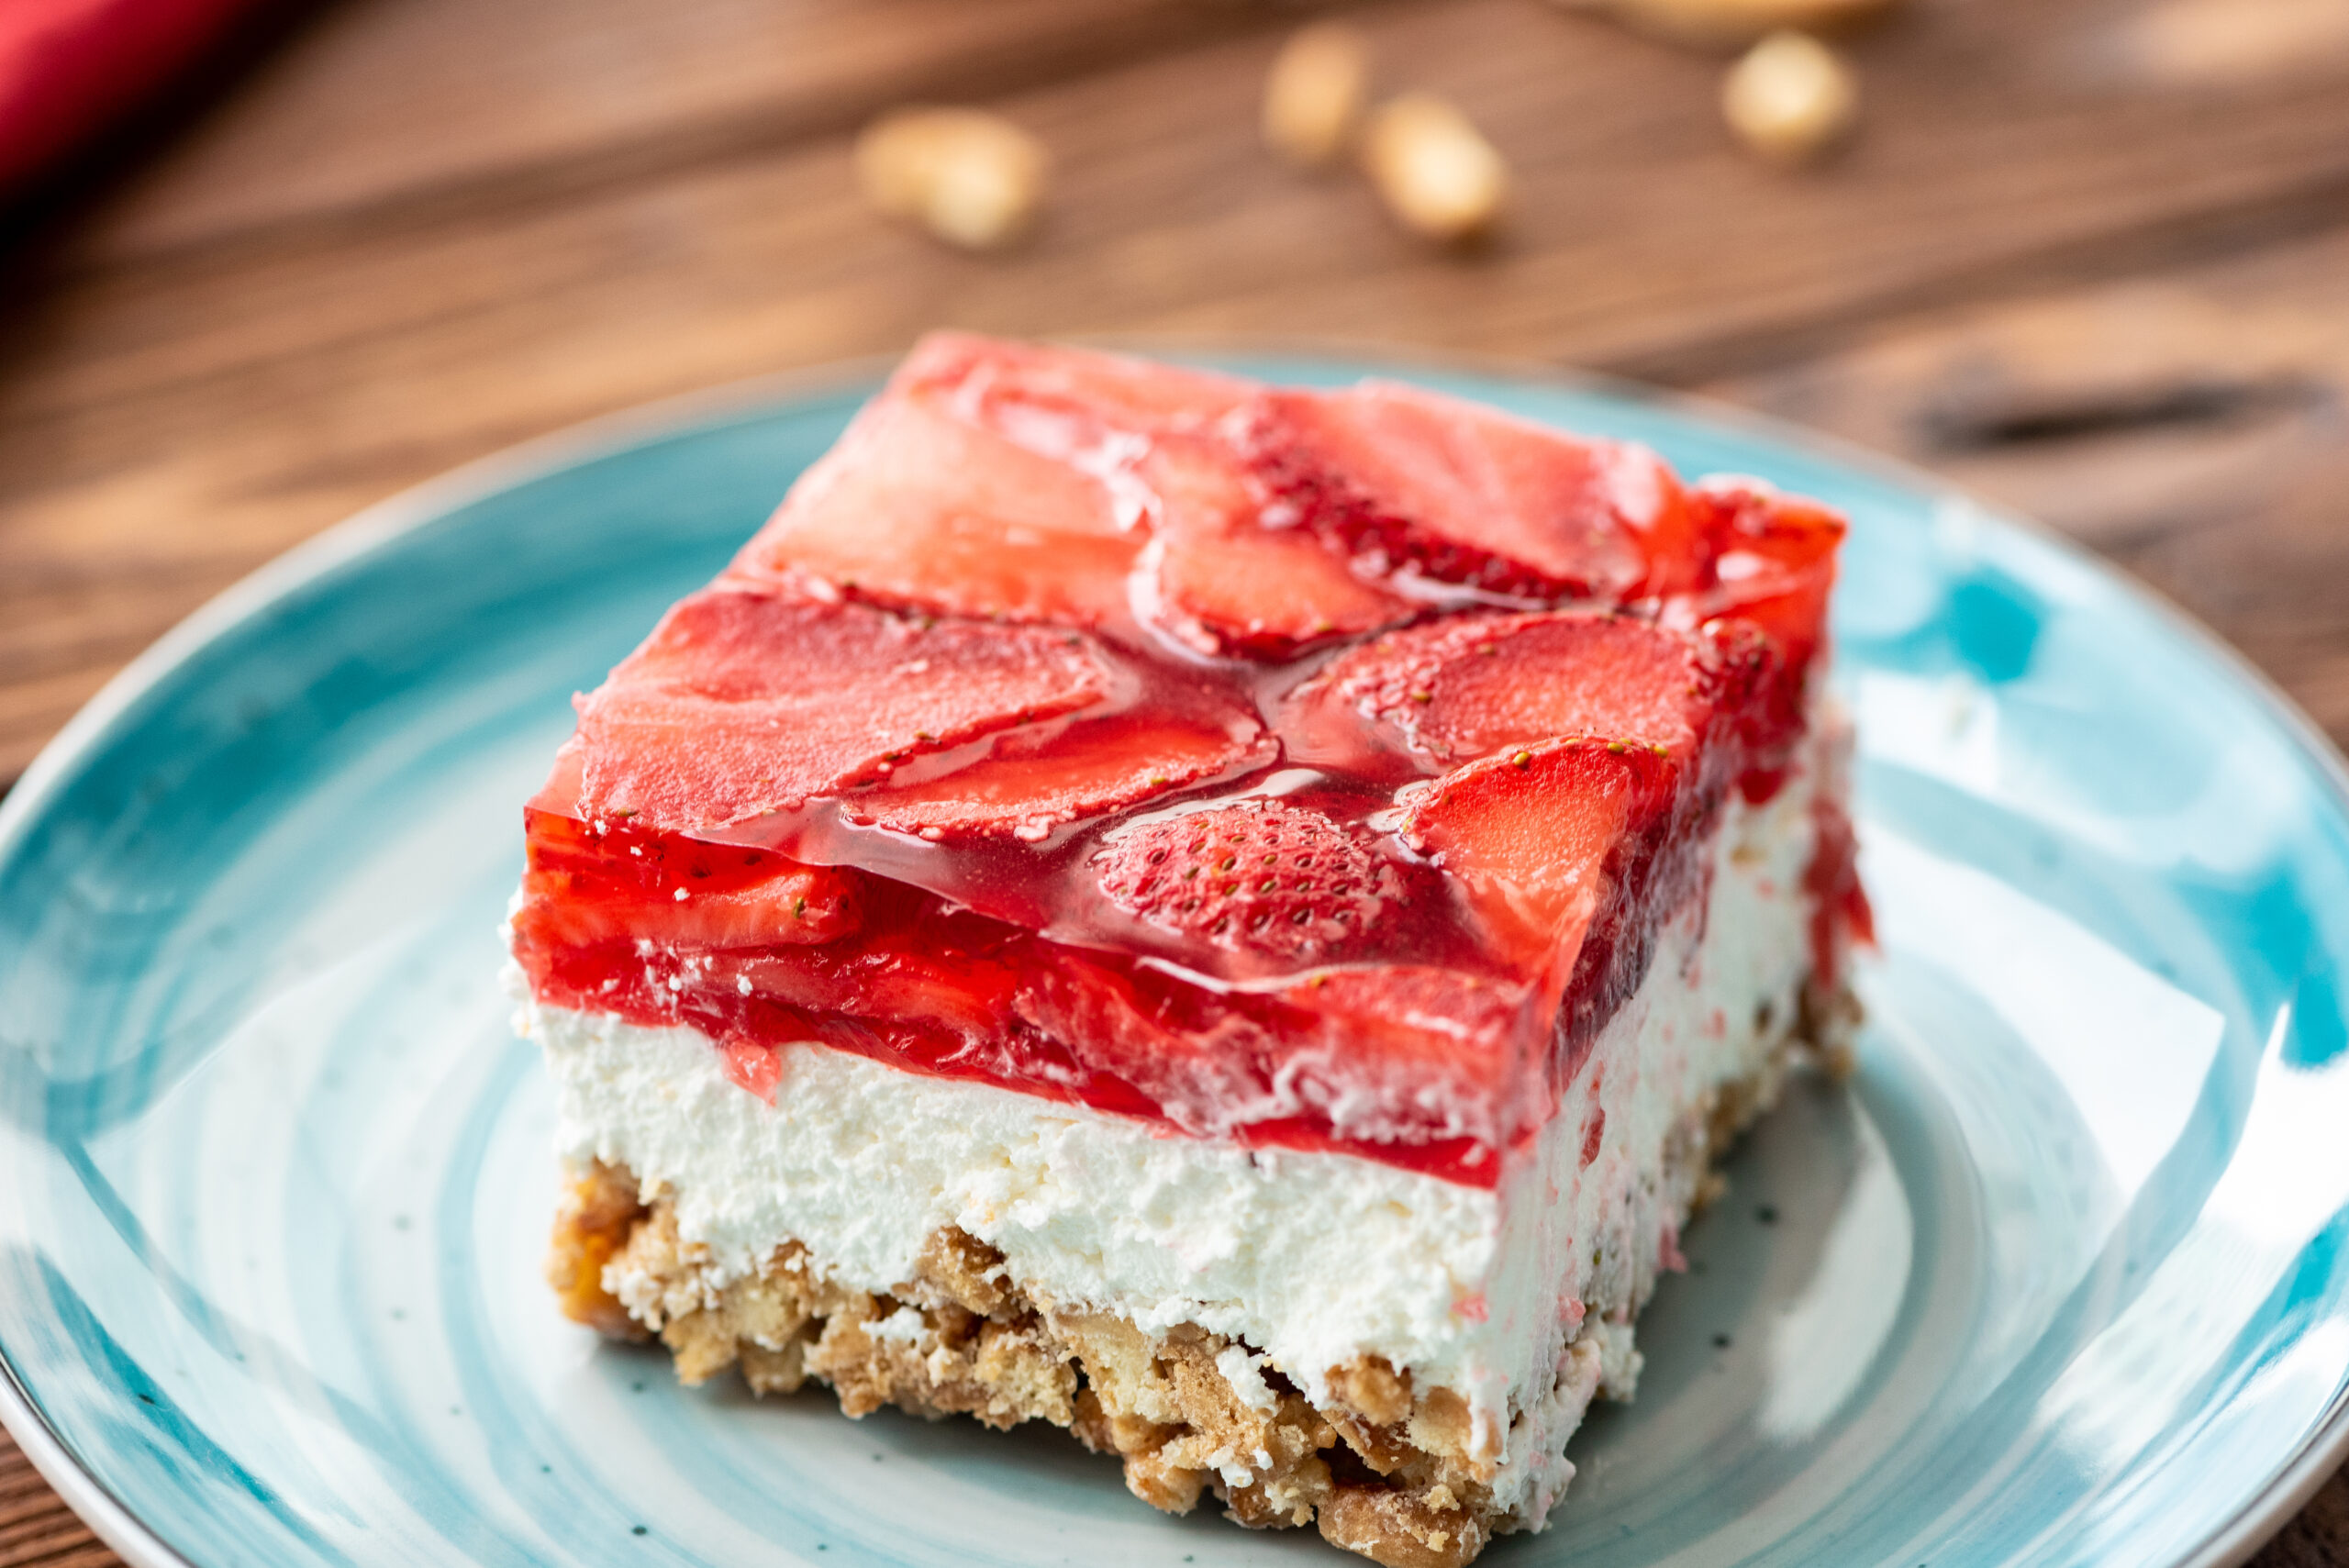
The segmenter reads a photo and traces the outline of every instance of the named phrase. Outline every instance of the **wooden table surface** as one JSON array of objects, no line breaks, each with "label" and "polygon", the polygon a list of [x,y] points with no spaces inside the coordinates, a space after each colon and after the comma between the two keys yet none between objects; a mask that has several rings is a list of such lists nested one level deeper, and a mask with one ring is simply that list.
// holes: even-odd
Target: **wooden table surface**
[{"label": "wooden table surface", "polygon": [[[1511,161],[1519,199],[1499,243],[1467,260],[1441,257],[1395,232],[1357,179],[1297,177],[1258,150],[1255,97],[1296,9],[1229,0],[351,0],[272,15],[264,37],[212,70],[199,97],[74,198],[18,217],[0,261],[0,784],[116,668],[212,592],[355,508],[472,457],[596,414],[736,377],[898,348],[933,324],[1024,333],[1286,333],[1464,350],[1638,375],[1791,417],[1915,462],[2055,524],[2173,596],[2248,652],[2335,738],[2349,731],[2349,0],[1921,0],[1854,46],[1867,94],[1865,133],[1831,165],[1795,176],[1757,165],[1730,142],[1712,110],[1720,64],[1523,0],[1388,0],[1350,11],[1375,40],[1384,84],[1433,86],[1464,105]],[[872,216],[851,183],[849,138],[877,109],[915,99],[986,103],[1039,133],[1058,161],[1050,214],[1030,245],[1005,256],[958,255]],[[114,1562],[0,1438],[0,1568],[82,1568]],[[2349,1478],[2338,1477],[2259,1559],[2261,1568],[2349,1566]]]}]

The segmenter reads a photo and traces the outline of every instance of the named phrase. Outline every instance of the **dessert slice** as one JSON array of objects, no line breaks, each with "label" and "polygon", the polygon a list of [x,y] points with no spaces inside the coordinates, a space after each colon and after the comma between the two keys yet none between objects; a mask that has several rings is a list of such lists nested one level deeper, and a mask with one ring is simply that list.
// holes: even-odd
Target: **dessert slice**
[{"label": "dessert slice", "polygon": [[569,1313],[618,1338],[661,1337],[688,1383],[736,1367],[760,1393],[829,1383],[845,1407],[1055,1422],[1121,1462],[1138,1496],[1179,1512],[1211,1494],[1243,1524],[1303,1525],[1388,1565],[1465,1563],[1495,1531],[1539,1528],[1574,1471],[1564,1448],[1595,1395],[1629,1396],[1640,1366],[1631,1330],[1725,1140],[1771,1100],[1792,1061],[1842,1049],[1846,948],[1868,928],[1844,806],[1843,731],[1820,695],[1824,616],[1842,522],[1742,481],[1683,487],[1653,456],[1397,385],[1303,393],[1103,355],[948,336],[927,340],[716,583],[679,603],[595,694],[526,817],[529,866],[510,925],[527,1033],[544,1047],[572,1173],[550,1273]]}]

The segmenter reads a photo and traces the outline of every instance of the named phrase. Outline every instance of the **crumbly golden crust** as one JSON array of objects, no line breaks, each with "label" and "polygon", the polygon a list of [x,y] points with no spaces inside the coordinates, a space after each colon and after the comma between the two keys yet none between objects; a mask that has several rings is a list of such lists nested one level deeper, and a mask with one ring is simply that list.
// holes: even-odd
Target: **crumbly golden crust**
[{"label": "crumbly golden crust", "polygon": [[[1120,1457],[1129,1490],[1158,1508],[1184,1514],[1211,1490],[1238,1522],[1257,1527],[1318,1526],[1327,1540],[1392,1568],[1460,1568],[1508,1521],[1493,1500],[1494,1455],[1477,1451],[1467,1401],[1449,1387],[1423,1387],[1379,1357],[1327,1371],[1327,1402],[1318,1406],[1268,1365],[1243,1394],[1218,1362],[1237,1342],[1188,1324],[1154,1335],[1120,1318],[1039,1299],[1013,1279],[995,1249],[951,1226],[930,1238],[910,1278],[880,1294],[838,1285],[796,1241],[779,1246],[757,1274],[714,1284],[695,1246],[680,1240],[668,1196],[643,1201],[630,1172],[597,1162],[573,1173],[556,1225],[548,1274],[568,1315],[618,1339],[660,1336],[687,1385],[738,1368],[755,1394],[796,1392],[810,1377],[829,1385],[852,1418],[889,1405],[931,1418],[966,1413],[998,1429],[1034,1418],[1069,1429],[1093,1451]],[[1719,1183],[1704,1174],[1730,1140],[1774,1101],[1796,1049],[1818,1039],[1807,1016],[1754,1075],[1708,1097],[1678,1128],[1664,1155],[1678,1212],[1701,1205]],[[1627,1321],[1641,1301],[1593,1301],[1593,1312]],[[1599,1346],[1586,1339],[1565,1352],[1587,1359],[1594,1385]],[[1810,1054],[1831,1064],[1837,1054],[1812,1045]]]},{"label": "crumbly golden crust", "polygon": [[605,1272],[613,1256],[627,1246],[645,1214],[635,1180],[599,1163],[570,1173],[561,1195],[544,1274],[565,1315],[614,1339],[641,1341],[651,1334],[604,1285]]},{"label": "crumbly golden crust", "polygon": [[[822,1279],[796,1242],[779,1249],[761,1273],[711,1290],[699,1284],[667,1197],[639,1205],[635,1177],[624,1170],[596,1163],[576,1173],[558,1222],[550,1275],[573,1318],[624,1339],[657,1332],[688,1385],[737,1367],[756,1394],[796,1392],[811,1376],[829,1385],[851,1417],[890,1405],[930,1418],[966,1413],[996,1429],[1036,1418],[1069,1429],[1092,1450],[1121,1458],[1130,1491],[1161,1509],[1186,1513],[1210,1489],[1238,1521],[1268,1528],[1319,1523],[1329,1539],[1387,1564],[1464,1564],[1481,1547],[1490,1526],[1486,1494],[1491,1463],[1470,1457],[1466,1403],[1450,1389],[1414,1390],[1408,1376],[1375,1359],[1333,1372],[1331,1403],[1319,1408],[1268,1368],[1264,1396],[1252,1404],[1217,1365],[1233,1341],[1188,1325],[1154,1336],[1113,1315],[1061,1309],[1034,1300],[1007,1278],[1000,1254],[955,1228],[934,1233],[911,1279],[881,1295],[845,1288]],[[587,1258],[609,1260],[593,1292],[579,1289]],[[628,1215],[625,1241],[610,1248],[615,1212]]]}]

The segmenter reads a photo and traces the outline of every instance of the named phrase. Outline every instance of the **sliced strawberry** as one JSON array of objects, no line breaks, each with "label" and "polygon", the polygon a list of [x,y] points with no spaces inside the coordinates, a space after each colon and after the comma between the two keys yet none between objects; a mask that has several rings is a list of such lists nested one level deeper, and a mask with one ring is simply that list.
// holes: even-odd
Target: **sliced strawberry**
[{"label": "sliced strawberry", "polygon": [[1320,969],[1281,993],[1309,1019],[1297,1045],[1323,1047],[1292,1052],[1303,1092],[1323,1105],[1349,1107],[1357,1134],[1413,1141],[1465,1137],[1494,1147],[1507,1143],[1519,1118],[1539,1118],[1541,1107],[1517,1103],[1510,1092],[1533,992],[1522,984],[1432,965],[1388,963]]},{"label": "sliced strawberry", "polygon": [[756,583],[816,581],[853,597],[948,613],[1090,626],[1124,615],[1127,577],[1141,539],[1121,528],[1103,480],[920,402],[885,395],[864,411],[837,446],[800,479],[769,523],[740,552],[729,574]]},{"label": "sliced strawberry", "polygon": [[1445,777],[1414,788],[1406,802],[1405,840],[1456,879],[1501,951],[1527,973],[1566,973],[1594,921],[1616,895],[1616,877],[1631,868],[1609,864],[1620,848],[1637,854],[1639,837],[1671,807],[1680,770],[1667,756],[1621,740],[1574,737],[1496,754]]},{"label": "sliced strawberry", "polygon": [[904,618],[861,605],[808,601],[718,586],[685,598],[596,692],[578,700],[582,812],[594,817],[635,812],[647,825],[681,831],[734,824],[875,776],[896,761],[1090,706],[1109,694],[1113,672],[1091,639],[1057,629]]},{"label": "sliced strawberry", "polygon": [[1408,604],[1355,578],[1341,561],[1311,537],[1227,525],[1172,523],[1159,533],[1163,548],[1155,560],[1157,600],[1168,631],[1201,651],[1273,661],[1284,660],[1323,639],[1355,635],[1400,620],[1408,613]]},{"label": "sliced strawberry", "polygon": [[617,889],[603,896],[579,885],[557,885],[535,873],[525,881],[526,916],[532,929],[550,940],[573,945],[644,937],[687,949],[731,949],[827,942],[855,929],[858,924],[857,873],[794,864],[771,856],[778,867],[761,883],[711,891],[686,888],[687,899]]},{"label": "sliced strawberry", "polygon": [[1745,628],[1768,641],[1772,667],[1745,721],[1749,745],[1758,758],[1782,752],[1807,727],[1806,696],[1809,667],[1827,634],[1827,608],[1836,573],[1836,552],[1847,528],[1841,517],[1814,503],[1781,495],[1753,482],[1710,482],[1690,492],[1689,499],[1709,542],[1710,563],[1703,584],[1666,600],[1663,618],[1674,625],[1706,628],[1716,639],[1732,645]]},{"label": "sliced strawberry", "polygon": [[999,339],[956,332],[938,332],[918,343],[892,381],[892,390],[949,407],[957,417],[996,430],[1034,451],[1087,467],[1121,459],[1121,441],[1167,431],[1201,429],[1253,395],[1254,383],[1110,353]]},{"label": "sliced strawberry", "polygon": [[1274,799],[1255,799],[1151,822],[1114,834],[1095,858],[1098,884],[1111,904],[1161,929],[1224,948],[1292,962],[1336,954],[1351,949],[1388,913],[1402,892],[1400,878],[1361,836],[1318,812]]},{"label": "sliced strawberry", "polygon": [[1261,727],[1234,714],[1225,724],[1154,714],[1130,713],[1078,721],[1058,731],[1020,732],[998,739],[985,756],[941,776],[866,791],[849,797],[846,808],[853,820],[935,839],[1000,835],[1039,841],[1059,826],[1124,808],[1221,773],[1261,756]]},{"label": "sliced strawberry", "polygon": [[863,958],[845,978],[853,986],[853,1009],[874,1018],[903,1020],[944,1029],[967,1040],[1001,1030],[1009,1020],[1014,974],[998,962],[985,956],[925,951],[914,942],[902,940],[882,945]]},{"label": "sliced strawberry", "polygon": [[1705,641],[1639,618],[1599,612],[1569,611],[1508,616],[1455,617],[1395,632],[1351,650],[1295,695],[1304,722],[1319,732],[1338,733],[1330,707],[1391,727],[1408,745],[1443,764],[1464,761],[1499,750],[1566,735],[1596,735],[1662,746],[1687,760],[1708,734],[1717,704],[1739,700],[1748,662],[1723,658]]},{"label": "sliced strawberry", "polygon": [[658,928],[667,941],[696,948],[730,949],[767,942],[805,943],[827,941],[855,929],[857,921],[856,873],[833,868],[794,866],[751,885],[708,892],[685,888],[688,897],[677,902],[673,889],[667,917],[655,928],[649,918],[635,928],[638,932]]},{"label": "sliced strawberry", "polygon": [[1753,482],[1709,482],[1690,493],[1689,501],[1708,543],[1711,567],[1702,585],[1687,595],[1689,612],[1698,619],[1734,616],[1755,623],[1781,646],[1788,665],[1799,669],[1824,637],[1827,603],[1835,577],[1836,553],[1847,528],[1842,517],[1815,503],[1783,495]]},{"label": "sliced strawberry", "polygon": [[1146,525],[1158,540],[1146,560],[1142,598],[1162,628],[1203,652],[1283,659],[1316,639],[1353,634],[1398,619],[1408,607],[1393,595],[1358,578],[1318,539],[1259,526],[1260,497],[1245,465],[1210,428],[1254,394],[1250,383],[1108,354],[1006,342],[959,334],[939,334],[924,340],[892,384],[896,394],[1001,436],[1028,451],[1067,464],[1102,483],[1120,524]]},{"label": "sliced strawberry", "polygon": [[1514,1022],[1527,994],[1522,986],[1449,968],[1410,964],[1371,964],[1320,970],[1286,989],[1283,998],[1333,1023],[1343,1038],[1376,1047],[1378,1054],[1432,1063],[1466,1051],[1487,1056]]},{"label": "sliced strawberry", "polygon": [[1208,653],[1285,660],[1316,640],[1358,634],[1405,618],[1413,608],[1407,601],[1358,577],[1314,535],[1262,527],[1254,491],[1222,444],[1170,436],[1158,441],[1141,467],[1141,478],[1157,499],[1156,539],[1142,562],[1152,582],[1138,600],[1151,607],[1150,617],[1183,642]]},{"label": "sliced strawberry", "polygon": [[1666,466],[1644,449],[1604,440],[1577,440],[1464,402],[1400,385],[1372,382],[1335,393],[1274,392],[1251,406],[1241,442],[1273,504],[1268,517],[1288,517],[1321,537],[1368,575],[1407,574],[1516,598],[1545,601],[1590,596],[1620,601],[1637,595],[1650,575],[1651,544],[1677,539],[1681,493]]},{"label": "sliced strawberry", "polygon": [[[1120,971],[1065,949],[1045,946],[1031,953],[1016,1006],[1038,1033],[1064,1044],[1078,1071],[1091,1075],[1080,1092],[1090,1103],[1104,1104],[1110,1083],[1136,1089],[1155,1113],[1195,1133],[1238,1137],[1247,1141],[1324,1148],[1330,1134],[1393,1159],[1433,1140],[1469,1138],[1497,1146],[1523,1109],[1509,1094],[1532,993],[1507,980],[1479,980],[1422,966],[1364,965],[1323,969],[1278,993],[1218,995],[1147,971]],[[1471,1173],[1490,1162],[1465,1150],[1450,1154]]]},{"label": "sliced strawberry", "polygon": [[[860,938],[830,947],[728,954],[706,965],[688,957],[678,972],[685,995],[713,1010],[774,1005],[814,1018],[842,1013],[969,1037],[1001,1029],[1008,1020],[1010,973],[993,955],[926,947],[919,929],[902,924],[907,902],[900,890],[895,894],[896,922],[874,919]],[[873,902],[877,908],[894,895],[880,891]],[[657,953],[649,962],[658,967],[663,956]]]},{"label": "sliced strawberry", "polygon": [[1030,952],[1014,1005],[1032,1036],[1058,1043],[1069,1055],[1081,1094],[1090,1104],[1110,1103],[1122,1084],[1153,1112],[1193,1134],[1220,1135],[1295,1106],[1271,1081],[1281,1041],[1274,1032],[1239,1009],[1206,1004],[1187,987],[1142,984],[1148,977],[1113,968],[1079,951],[1046,943]]},{"label": "sliced strawberry", "polygon": [[529,858],[517,928],[547,941],[573,946],[648,937],[678,947],[710,949],[828,943],[851,933],[863,923],[864,874],[852,869],[807,866],[765,850],[700,842],[607,820],[601,827],[553,813],[532,810],[525,816]]}]

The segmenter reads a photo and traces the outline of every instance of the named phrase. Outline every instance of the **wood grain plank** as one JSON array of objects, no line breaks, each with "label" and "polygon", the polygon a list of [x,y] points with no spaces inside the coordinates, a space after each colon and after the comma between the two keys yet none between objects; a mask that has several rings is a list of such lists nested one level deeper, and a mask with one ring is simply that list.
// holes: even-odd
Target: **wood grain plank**
[{"label": "wood grain plank", "polygon": [[612,179],[648,179],[693,163],[774,149],[813,133],[851,128],[880,106],[906,97],[996,95],[1134,53],[1266,24],[1240,7],[1176,0],[711,0],[666,7],[634,0],[341,0],[325,6],[228,101],[141,173],[130,194],[74,238],[75,264],[113,264],[154,251],[218,243],[256,229],[499,202],[540,202]]},{"label": "wood grain plank", "polygon": [[[801,361],[842,340],[892,344],[943,306],[1017,324],[1352,331],[1616,364],[1765,324],[1828,316],[2050,247],[2349,183],[2349,76],[2221,102],[2149,89],[2081,107],[2081,81],[2022,52],[2027,18],[2094,6],[1984,5],[1927,13],[1935,20],[1877,40],[1869,77],[1888,107],[1852,160],[1816,180],[1787,182],[1729,148],[1709,112],[1712,65],[1504,0],[1465,5],[1397,4],[1367,14],[1388,56],[1474,105],[1515,159],[1525,195],[1510,239],[1475,266],[1439,267],[1391,232],[1354,181],[1301,184],[1256,152],[1250,109],[1270,39],[1252,38],[1009,100],[1008,106],[1060,143],[1065,168],[1053,230],[1008,265],[947,258],[863,219],[847,190],[838,140],[566,204],[561,212],[479,213],[386,236],[334,229],[272,249],[61,286],[25,330],[37,346],[11,382],[11,418],[285,356],[340,353],[354,332],[467,331],[480,311],[536,305],[550,334],[687,289],[708,324],[854,280],[824,308],[854,323],[791,356]],[[2005,55],[1976,36],[1992,12],[2021,40]],[[734,355],[727,371],[774,359]]]},{"label": "wood grain plank", "polygon": [[48,1486],[5,1430],[0,1430],[0,1568],[119,1568],[119,1559],[102,1544]]},{"label": "wood grain plank", "polygon": [[2092,544],[2205,620],[2281,683],[2338,742],[2349,745],[2349,538],[2341,504],[2349,480],[2349,317],[2340,300],[2349,272],[2349,227],[2321,236],[2145,276],[2025,294],[1878,321],[1798,363],[1709,382],[1706,391],[1908,458]]},{"label": "wood grain plank", "polygon": [[[1513,155],[1524,195],[1511,239],[1474,268],[1437,268],[1386,229],[1354,181],[1300,186],[1254,151],[1251,97],[1271,39],[1251,37],[1009,102],[1067,146],[1058,231],[1008,272],[1041,306],[1083,319],[1353,332],[1388,320],[1408,337],[1617,363],[1793,317],[1838,313],[1985,265],[2186,216],[2264,207],[2281,195],[2337,193],[2349,180],[2343,72],[2252,94],[2115,77],[2089,43],[2110,4],[1944,6],[1866,45],[1877,119],[1854,157],[1820,177],[1790,182],[1738,156],[1711,120],[1712,64],[1505,0],[1451,6],[1425,1],[1367,11],[1389,61],[1464,97]],[[595,202],[568,202],[578,233],[546,227],[538,214],[452,214],[453,236],[332,228],[268,254],[157,270],[93,291],[126,333],[152,333],[165,314],[264,354],[299,348],[331,353],[351,312],[400,328],[412,310],[462,310],[470,300],[535,292],[590,269],[616,290],[674,276],[718,235],[749,261],[765,227],[745,206],[801,206],[839,186],[839,142]],[[912,307],[864,307],[869,340],[894,340],[949,273],[950,259],[927,255],[874,276],[871,291]],[[808,258],[776,256],[767,289],[789,292]],[[475,286],[451,291],[445,263],[466,267]],[[616,226],[634,238],[634,259],[612,255]]]},{"label": "wood grain plank", "polygon": [[[1707,108],[1711,66],[1499,0],[1467,6],[1402,5],[1371,14],[1387,54],[1473,103],[1516,157],[1526,195],[1512,239],[1477,264],[1442,268],[1391,232],[1355,183],[1300,183],[1256,153],[1249,111],[1269,39],[1250,39],[1011,100],[1009,107],[1060,144],[1066,167],[1054,224],[1034,250],[1007,261],[951,257],[866,217],[850,191],[838,139],[564,205],[378,235],[330,234],[61,283],[19,318],[0,377],[0,422],[47,457],[6,463],[11,492],[49,489],[72,470],[121,474],[127,447],[152,450],[156,414],[191,435],[224,406],[257,428],[284,408],[334,380],[405,392],[407,407],[474,417],[488,438],[695,382],[896,343],[941,317],[1021,329],[1141,327],[1360,334],[1613,364],[1761,322],[1842,316],[1887,293],[2076,239],[2349,179],[2349,95],[2314,89],[2239,106],[2203,128],[2160,96],[2126,98],[2114,118],[2077,113],[2071,83],[2030,100],[2031,61],[2009,62],[2017,99],[1994,117],[1970,72],[1943,68],[1969,40],[1888,38],[1871,75],[1899,106],[1845,166],[1813,183],[1788,183],[1724,146]],[[448,451],[445,433],[372,417],[373,442]],[[480,390],[435,384],[455,361]],[[2032,182],[2009,177],[2021,149],[2031,152]]]},{"label": "wood grain plank", "polygon": [[2269,1544],[2248,1563],[2247,1568],[2341,1568],[2349,1562],[2349,1471],[2335,1476],[2298,1517],[2289,1522]]}]

